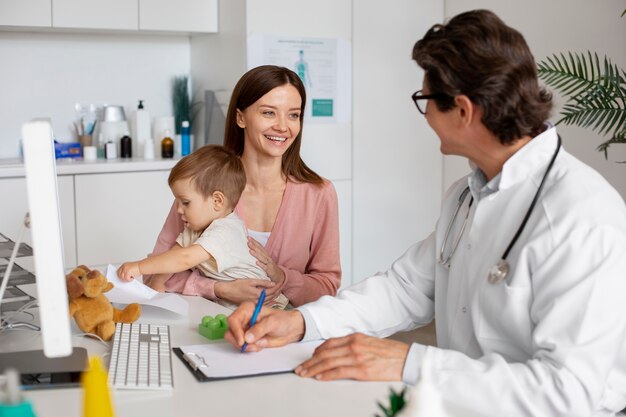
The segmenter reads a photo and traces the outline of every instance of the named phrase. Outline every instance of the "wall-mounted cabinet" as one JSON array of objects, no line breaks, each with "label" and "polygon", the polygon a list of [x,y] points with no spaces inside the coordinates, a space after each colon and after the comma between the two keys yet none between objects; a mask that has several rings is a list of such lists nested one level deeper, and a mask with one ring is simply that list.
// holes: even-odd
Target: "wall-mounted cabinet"
[{"label": "wall-mounted cabinet", "polygon": [[48,0],[0,0],[0,27],[21,27],[55,29],[75,29],[83,31],[97,30],[138,32],[216,33],[218,29],[218,0]]},{"label": "wall-mounted cabinet", "polygon": [[52,13],[51,9],[52,5],[51,0],[0,0],[0,26],[35,27],[50,28],[52,25]]},{"label": "wall-mounted cabinet", "polygon": [[139,30],[160,31],[193,32],[212,33],[218,31],[218,0],[139,0]]},{"label": "wall-mounted cabinet", "polygon": [[52,10],[52,20],[54,28],[100,29],[123,30],[137,30],[139,13],[137,0],[54,0]]}]

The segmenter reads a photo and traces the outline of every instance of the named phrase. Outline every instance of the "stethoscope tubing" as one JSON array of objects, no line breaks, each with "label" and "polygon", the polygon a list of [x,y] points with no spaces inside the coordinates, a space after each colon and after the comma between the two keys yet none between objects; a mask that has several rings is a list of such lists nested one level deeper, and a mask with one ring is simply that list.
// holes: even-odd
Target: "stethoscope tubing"
[{"label": "stethoscope tubing", "polygon": [[[509,243],[500,260],[495,267],[501,266],[506,269],[499,279],[489,280],[494,283],[500,281],[505,277],[508,271],[508,263],[506,260],[511,250],[521,235],[533,211],[546,180],[552,168],[562,146],[561,137],[557,134],[557,146],[552,156],[538,188],[530,205],[526,212],[524,217],[514,236]],[[468,185],[460,194],[458,203],[445,232],[443,241],[437,261],[440,264],[448,268],[450,267],[450,262],[459,244],[468,220],[469,215],[473,201],[473,195],[471,198],[466,215],[459,233],[454,243],[451,251],[444,261],[443,258],[453,224],[470,190]]]},{"label": "stethoscope tubing", "polygon": [[528,209],[526,213],[522,222],[518,228],[513,238],[504,252],[501,258],[505,262],[510,251],[517,241],[524,229],[530,217],[539,198],[541,192],[549,173],[550,172],[557,157],[561,148],[561,139],[559,135],[557,135],[557,146],[555,151],[544,174],[540,184]]}]

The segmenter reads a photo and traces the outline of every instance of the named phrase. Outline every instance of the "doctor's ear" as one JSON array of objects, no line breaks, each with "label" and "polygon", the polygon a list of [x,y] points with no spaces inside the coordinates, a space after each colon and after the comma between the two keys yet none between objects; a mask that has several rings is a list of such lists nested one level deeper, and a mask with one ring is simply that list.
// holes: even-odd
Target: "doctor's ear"
[{"label": "doctor's ear", "polygon": [[477,114],[477,105],[470,100],[468,96],[464,95],[459,95],[454,97],[456,111],[457,111],[462,125],[467,125],[471,124],[473,119]]}]

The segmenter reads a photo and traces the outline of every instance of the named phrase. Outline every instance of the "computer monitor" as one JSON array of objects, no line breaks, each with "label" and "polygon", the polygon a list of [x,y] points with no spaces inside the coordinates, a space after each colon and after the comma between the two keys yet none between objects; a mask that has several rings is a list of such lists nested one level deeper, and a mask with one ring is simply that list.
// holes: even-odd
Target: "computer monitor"
[{"label": "computer monitor", "polygon": [[50,122],[46,120],[34,120],[23,125],[23,149],[31,232],[41,328],[45,356],[51,358],[69,356],[72,352],[70,321],[65,277],[63,248],[58,198],[54,144]]},{"label": "computer monitor", "polygon": [[62,234],[58,196],[54,144],[51,125],[48,120],[40,119],[23,124],[22,141],[32,242],[43,350],[24,350],[0,353],[0,373],[9,368],[15,368],[20,374],[23,389],[33,389],[71,387],[79,384],[80,375],[87,367],[87,349],[72,346],[68,300],[65,277]]}]

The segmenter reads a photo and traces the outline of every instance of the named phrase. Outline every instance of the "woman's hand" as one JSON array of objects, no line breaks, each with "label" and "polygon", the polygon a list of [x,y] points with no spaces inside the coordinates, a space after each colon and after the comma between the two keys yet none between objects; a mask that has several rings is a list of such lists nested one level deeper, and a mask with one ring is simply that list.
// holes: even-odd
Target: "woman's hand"
[{"label": "woman's hand", "polygon": [[305,328],[304,319],[300,312],[296,310],[288,311],[279,310],[263,307],[259,314],[255,325],[248,329],[256,304],[252,302],[244,302],[228,318],[228,331],[225,335],[225,339],[240,350],[244,342],[248,343],[246,351],[255,352],[264,348],[281,346],[301,340],[304,335]]},{"label": "woman's hand", "polygon": [[162,293],[166,292],[166,290],[165,281],[160,281],[152,280],[146,285],[149,287],[158,292]]},{"label": "woman's hand", "polygon": [[266,299],[265,304],[272,302],[279,294],[284,284],[285,276],[283,271],[273,260],[267,253],[264,247],[259,242],[248,236],[248,246],[250,250],[250,254],[257,259],[256,263],[260,268],[264,270],[272,282],[276,284],[274,287],[266,290]]},{"label": "woman's hand", "polygon": [[130,281],[134,278],[140,276],[141,274],[139,266],[139,262],[127,262],[118,267],[117,274],[120,279],[124,281]]},{"label": "woman's hand", "polygon": [[276,285],[271,281],[255,279],[238,279],[231,281],[219,281],[215,283],[214,288],[215,296],[219,298],[235,304],[240,304],[245,301],[249,301],[256,303],[263,288],[266,288],[266,304],[267,302],[267,294],[270,289]]},{"label": "woman's hand", "polygon": [[404,343],[392,340],[372,337],[357,333],[347,336],[327,340],[315,350],[313,357],[300,365],[295,369],[295,373],[302,377],[308,377],[322,380],[351,379],[369,381],[401,381],[404,365],[410,346]]}]

